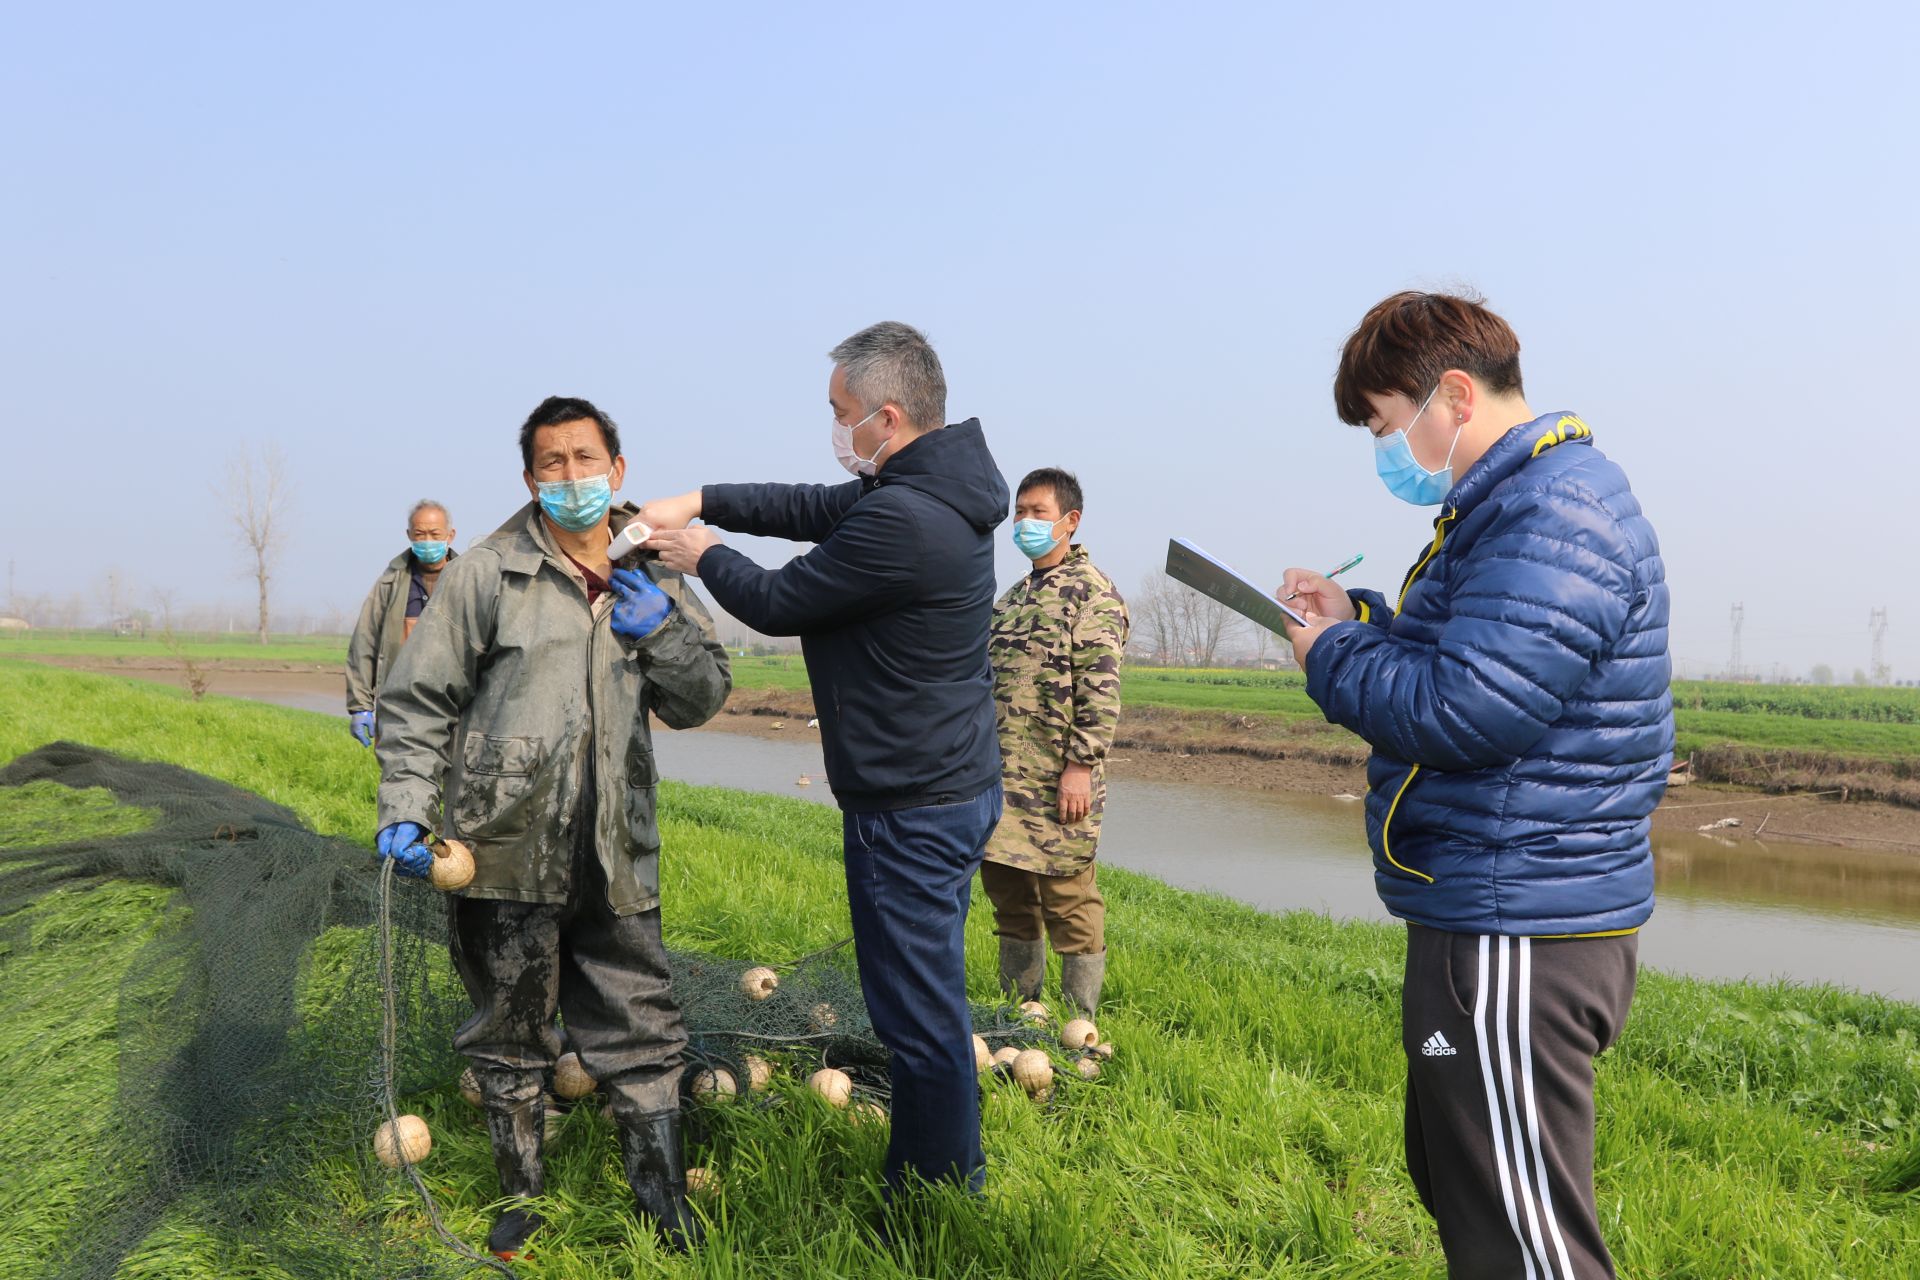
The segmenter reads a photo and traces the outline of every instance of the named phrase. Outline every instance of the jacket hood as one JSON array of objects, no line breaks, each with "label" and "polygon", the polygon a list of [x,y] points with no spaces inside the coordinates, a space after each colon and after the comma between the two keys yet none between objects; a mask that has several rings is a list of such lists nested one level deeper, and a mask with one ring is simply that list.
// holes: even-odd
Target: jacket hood
[{"label": "jacket hood", "polygon": [[1007,520],[1011,494],[985,442],[983,429],[976,418],[924,434],[890,458],[873,482],[874,486],[903,485],[945,503],[983,534]]}]

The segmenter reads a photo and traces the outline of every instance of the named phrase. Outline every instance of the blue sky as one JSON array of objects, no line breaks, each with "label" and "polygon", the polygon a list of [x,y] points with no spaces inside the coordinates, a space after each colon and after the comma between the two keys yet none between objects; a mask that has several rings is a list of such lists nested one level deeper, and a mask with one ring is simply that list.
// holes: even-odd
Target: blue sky
[{"label": "blue sky", "polygon": [[1920,678],[1920,577],[1907,562],[1920,261],[1914,242],[1919,94],[1906,59],[1920,38],[1913,6],[1132,6],[837,6],[557,8],[12,7],[0,21],[0,420],[12,482],[0,533],[23,595],[84,589],[111,567],[139,594],[242,605],[250,591],[216,482],[236,445],[278,441],[297,475],[297,521],[277,590],[287,611],[352,610],[392,553],[413,497],[443,497],[468,542],[523,502],[513,430],[548,392],[593,397],[622,422],[634,498],[722,479],[833,480],[824,350],[868,321],[902,318],[929,331],[948,366],[951,417],[978,416],[1010,477],[1042,463],[1076,468],[1090,495],[1084,539],[1124,589],[1160,560],[1168,535],[1189,536],[1260,577],[1365,552],[1373,586],[1393,583],[1424,540],[1426,517],[1385,495],[1364,436],[1335,422],[1328,388],[1339,343],[1371,302],[1400,287],[1472,284],[1519,330],[1530,402],[1580,412],[1631,476],[1664,541],[1682,669],[1724,664],[1729,605],[1745,602],[1748,664],[1866,666],[1868,609],[1887,606],[1894,674]]}]

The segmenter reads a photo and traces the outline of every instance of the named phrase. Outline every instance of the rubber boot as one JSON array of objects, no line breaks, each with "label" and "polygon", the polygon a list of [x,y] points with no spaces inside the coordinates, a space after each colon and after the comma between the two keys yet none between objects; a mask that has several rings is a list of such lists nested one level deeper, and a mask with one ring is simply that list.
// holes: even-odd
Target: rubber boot
[{"label": "rubber boot", "polygon": [[1003,993],[1023,1001],[1037,1000],[1045,977],[1046,951],[1044,939],[1020,940],[1001,937],[999,941],[1000,986]]},{"label": "rubber boot", "polygon": [[688,1203],[681,1117],[677,1109],[639,1117],[637,1123],[620,1125],[619,1136],[624,1169],[635,1198],[637,1216],[654,1226],[670,1251],[684,1252],[702,1243],[704,1228]]},{"label": "rubber boot", "polygon": [[1092,1019],[1097,1010],[1106,970],[1107,953],[1104,949],[1100,953],[1063,956],[1061,986],[1066,1002],[1088,1019]]},{"label": "rubber boot", "polygon": [[[542,1154],[545,1125],[545,1110],[537,1076],[500,1081],[494,1072],[481,1075],[485,1115],[501,1190],[504,1197],[524,1201],[540,1195],[545,1187]],[[486,1241],[489,1252],[508,1261],[522,1253],[530,1236],[544,1224],[541,1216],[523,1203],[506,1209],[496,1220]]]}]

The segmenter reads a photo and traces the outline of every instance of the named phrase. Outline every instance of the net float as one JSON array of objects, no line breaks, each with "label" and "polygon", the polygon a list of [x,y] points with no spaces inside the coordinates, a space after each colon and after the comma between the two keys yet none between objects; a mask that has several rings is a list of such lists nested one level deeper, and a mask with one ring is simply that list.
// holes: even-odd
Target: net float
[{"label": "net float", "polygon": [[598,1082],[584,1067],[577,1053],[569,1052],[560,1056],[554,1067],[554,1090],[562,1098],[575,1101],[594,1091]]},{"label": "net float", "polygon": [[852,1080],[845,1072],[832,1068],[824,1068],[812,1074],[807,1082],[810,1089],[836,1107],[845,1107],[852,1096]]},{"label": "net float", "polygon": [[1050,1058],[1044,1050],[1028,1049],[1021,1052],[1013,1059],[1011,1069],[1014,1080],[1032,1096],[1038,1096],[1041,1092],[1050,1090],[1053,1082],[1053,1066]]},{"label": "net float", "polygon": [[418,1115],[406,1114],[382,1124],[374,1137],[374,1147],[376,1156],[382,1164],[390,1168],[397,1168],[404,1164],[416,1164],[428,1155],[432,1146],[431,1134],[427,1123]]},{"label": "net float", "polygon": [[1076,1018],[1066,1023],[1061,1033],[1061,1042],[1064,1047],[1071,1050],[1090,1048],[1099,1043],[1099,1034],[1096,1025],[1089,1020]]},{"label": "net float", "polygon": [[459,840],[434,841],[429,847],[433,857],[429,872],[430,881],[436,889],[450,892],[464,889],[474,879],[475,863],[470,847]]},{"label": "net float", "polygon": [[700,1098],[732,1097],[738,1094],[738,1084],[732,1072],[724,1068],[703,1068],[694,1076],[691,1089],[694,1096]]}]

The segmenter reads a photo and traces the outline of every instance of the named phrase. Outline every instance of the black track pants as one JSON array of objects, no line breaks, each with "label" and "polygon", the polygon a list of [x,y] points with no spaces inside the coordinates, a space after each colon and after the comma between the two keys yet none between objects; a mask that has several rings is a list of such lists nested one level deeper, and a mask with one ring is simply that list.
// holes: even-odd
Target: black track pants
[{"label": "black track pants", "polygon": [[1422,1201],[1436,1220],[1452,1280],[1591,1280],[1615,1276],[1596,1218],[1593,1178],[1594,1127],[1593,1061],[1621,1033],[1633,997],[1638,937],[1539,939],[1448,933],[1410,924],[1403,1001],[1403,1043],[1409,1060],[1405,1131],[1407,1167]]}]

